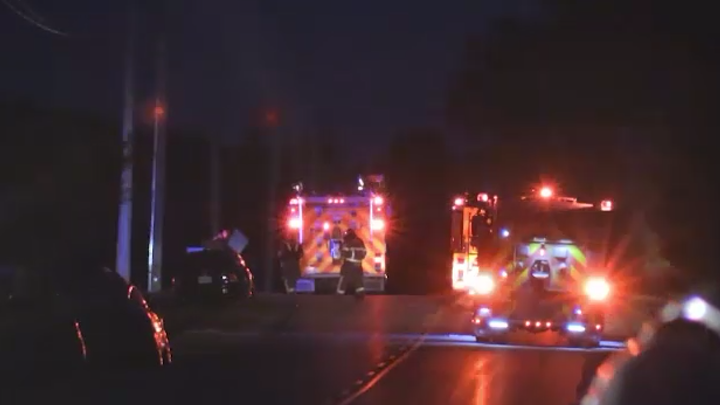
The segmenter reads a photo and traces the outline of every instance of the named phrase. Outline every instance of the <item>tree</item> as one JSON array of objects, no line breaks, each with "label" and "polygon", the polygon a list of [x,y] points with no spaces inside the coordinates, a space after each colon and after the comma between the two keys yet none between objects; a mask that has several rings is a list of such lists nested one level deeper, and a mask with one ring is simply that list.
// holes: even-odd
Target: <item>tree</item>
[{"label": "tree", "polygon": [[437,291],[446,286],[444,282],[447,277],[446,267],[450,260],[442,253],[447,251],[449,227],[448,216],[442,215],[447,210],[450,193],[453,185],[448,176],[451,161],[445,137],[437,129],[410,129],[398,134],[392,141],[388,153],[390,164],[386,173],[393,206],[393,221],[390,245],[389,264],[393,272],[391,279],[397,282],[392,288],[412,286],[418,291]]},{"label": "tree", "polygon": [[[586,184],[602,181],[619,189],[633,190],[643,186],[642,193],[627,193],[635,197],[626,203],[637,204],[662,239],[669,257],[690,267],[705,266],[690,257],[700,257],[699,243],[712,238],[707,217],[692,217],[696,212],[711,213],[710,201],[717,197],[717,186],[711,182],[712,162],[708,150],[712,137],[720,127],[718,116],[713,112],[719,103],[720,78],[716,75],[720,62],[712,44],[718,41],[713,12],[704,4],[696,2],[679,7],[669,2],[598,0],[575,2],[553,0],[544,2],[550,18],[527,25],[503,23],[489,36],[468,41],[464,67],[456,78],[449,94],[448,114],[452,122],[472,133],[495,133],[499,143],[514,146],[521,172],[548,165],[558,172],[564,172],[569,183]],[[498,148],[498,167],[511,158],[508,151]],[[643,149],[643,155],[629,153],[629,149]],[[687,216],[682,221],[676,215]]]}]

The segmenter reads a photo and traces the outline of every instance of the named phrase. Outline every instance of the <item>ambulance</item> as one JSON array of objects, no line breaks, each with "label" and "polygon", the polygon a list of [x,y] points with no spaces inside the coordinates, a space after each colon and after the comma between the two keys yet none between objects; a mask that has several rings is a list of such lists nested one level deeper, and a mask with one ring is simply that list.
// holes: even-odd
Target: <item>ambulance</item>
[{"label": "ambulance", "polygon": [[301,262],[301,276],[296,283],[296,291],[307,293],[335,290],[339,281],[342,262],[341,251],[343,236],[348,229],[353,229],[366,246],[368,252],[362,264],[364,275],[364,289],[369,292],[384,292],[387,284],[386,265],[387,247],[386,238],[391,222],[391,211],[384,188],[384,179],[382,175],[359,177],[354,191],[349,193],[313,194],[304,192],[300,183],[294,187],[295,192],[288,202],[285,212],[285,225],[289,234],[297,238],[304,250],[304,257]]}]

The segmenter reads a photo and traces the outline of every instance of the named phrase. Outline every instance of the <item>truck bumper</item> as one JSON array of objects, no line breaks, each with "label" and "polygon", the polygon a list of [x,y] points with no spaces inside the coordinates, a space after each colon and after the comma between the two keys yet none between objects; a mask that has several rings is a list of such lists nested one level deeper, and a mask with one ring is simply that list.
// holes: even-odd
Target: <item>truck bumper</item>
[{"label": "truck bumper", "polygon": [[500,316],[489,316],[475,315],[471,321],[474,334],[477,338],[490,338],[502,336],[512,332],[524,331],[531,333],[539,333],[549,331],[553,331],[558,332],[565,336],[571,341],[593,342],[598,343],[601,338],[604,325],[597,323],[593,323],[588,320],[582,319],[564,319],[560,320],[542,319],[512,319]]}]

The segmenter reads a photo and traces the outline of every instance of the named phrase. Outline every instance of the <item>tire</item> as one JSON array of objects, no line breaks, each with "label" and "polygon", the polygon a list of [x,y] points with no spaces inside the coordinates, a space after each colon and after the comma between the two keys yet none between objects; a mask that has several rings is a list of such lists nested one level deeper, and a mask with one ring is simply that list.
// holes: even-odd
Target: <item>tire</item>
[{"label": "tire", "polygon": [[497,336],[492,339],[492,342],[496,344],[507,344],[508,339],[506,338],[508,337],[504,336],[500,335],[502,336]]},{"label": "tire", "polygon": [[589,337],[582,337],[578,338],[569,338],[568,342],[570,346],[580,348],[594,348],[599,346],[599,342],[597,339]]}]

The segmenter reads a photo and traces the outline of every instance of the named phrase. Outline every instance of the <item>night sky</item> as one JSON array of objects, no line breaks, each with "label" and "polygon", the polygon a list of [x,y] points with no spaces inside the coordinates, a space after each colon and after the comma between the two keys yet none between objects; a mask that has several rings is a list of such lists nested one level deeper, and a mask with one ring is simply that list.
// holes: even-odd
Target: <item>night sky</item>
[{"label": "night sky", "polygon": [[[464,43],[468,36],[487,34],[489,24],[498,17],[533,18],[537,14],[531,1],[488,0],[447,2],[299,0],[214,1],[175,0],[167,13],[169,113],[171,125],[195,130],[230,141],[239,139],[257,108],[271,106],[279,109],[287,127],[296,132],[322,127],[334,128],[340,136],[369,136],[381,143],[399,129],[427,125],[443,128],[446,92],[450,78],[462,60]],[[2,0],[9,4],[0,3],[0,47],[3,51],[0,93],[5,98],[21,97],[56,106],[96,112],[115,119],[120,117],[125,0]],[[153,28],[160,21],[148,2],[144,3],[139,24],[138,77],[138,103],[150,98],[153,87]],[[10,10],[9,3],[52,28],[68,35],[54,34],[28,23]]]}]

